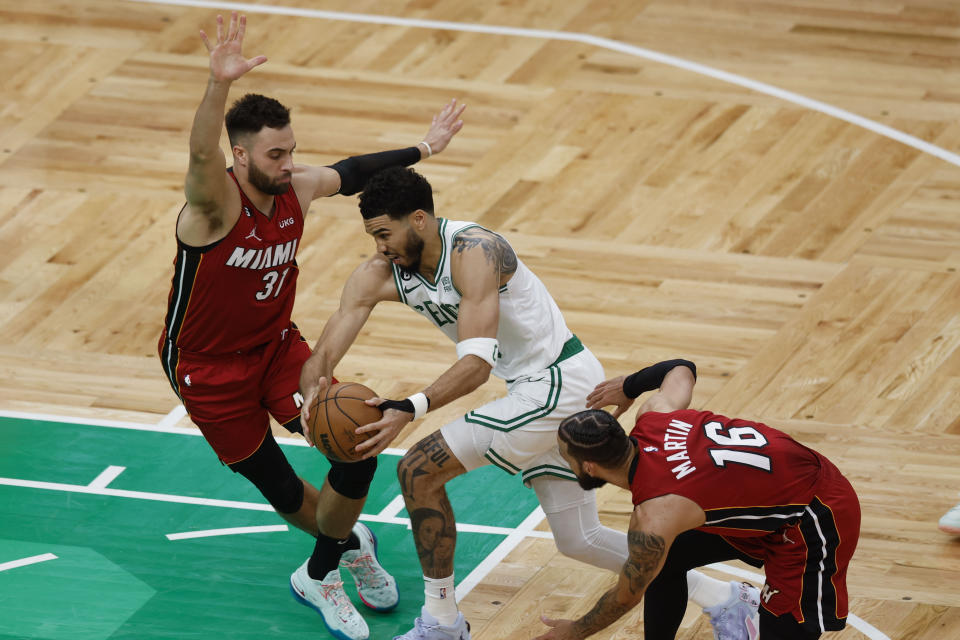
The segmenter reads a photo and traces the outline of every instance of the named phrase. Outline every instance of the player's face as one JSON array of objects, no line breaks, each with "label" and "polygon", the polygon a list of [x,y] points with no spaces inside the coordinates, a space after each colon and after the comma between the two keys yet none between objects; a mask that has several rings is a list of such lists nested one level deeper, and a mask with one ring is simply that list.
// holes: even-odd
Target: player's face
[{"label": "player's face", "polygon": [[280,195],[286,192],[291,183],[293,168],[293,153],[296,145],[291,126],[278,129],[263,127],[256,135],[251,137],[250,147],[247,151],[247,177],[251,184],[261,192],[271,195]]},{"label": "player's face", "polygon": [[396,220],[384,215],[364,221],[367,233],[373,236],[379,253],[398,266],[401,270],[413,273],[419,269],[424,248],[424,241],[410,225],[408,219]]},{"label": "player's face", "polygon": [[568,452],[566,443],[558,439],[558,447],[561,455],[568,464],[576,477],[579,485],[585,490],[591,490],[604,486],[607,482],[586,474],[581,463]]}]

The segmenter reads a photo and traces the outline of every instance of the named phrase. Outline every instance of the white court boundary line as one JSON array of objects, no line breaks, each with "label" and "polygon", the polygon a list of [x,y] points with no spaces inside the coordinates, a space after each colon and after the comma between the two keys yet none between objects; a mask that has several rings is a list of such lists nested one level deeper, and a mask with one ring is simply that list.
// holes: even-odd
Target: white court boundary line
[{"label": "white court boundary line", "polygon": [[688,71],[783,100],[833,117],[868,130],[939,158],[953,165],[960,166],[960,156],[916,137],[843,109],[775,86],[678,57],[613,40],[584,33],[453,22],[342,12],[209,0],[127,0],[136,3],[234,10],[249,13],[281,15],[340,21],[456,31],[577,42],[619,52]]},{"label": "white court boundary line", "polygon": [[279,524],[277,525],[269,525],[225,528],[191,531],[166,534],[168,540],[176,540],[233,535],[238,535],[256,533],[279,532],[286,532],[290,530],[286,524]]},{"label": "white court boundary line", "polygon": [[0,563],[0,572],[16,568],[30,565],[59,558],[54,553],[46,553],[44,554],[22,558],[21,559]]}]

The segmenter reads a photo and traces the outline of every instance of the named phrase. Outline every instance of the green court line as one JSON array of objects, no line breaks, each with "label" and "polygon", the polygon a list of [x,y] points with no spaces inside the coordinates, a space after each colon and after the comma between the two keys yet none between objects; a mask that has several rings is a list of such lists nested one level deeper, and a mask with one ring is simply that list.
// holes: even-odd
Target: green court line
[{"label": "green court line", "polygon": [[[0,416],[0,477],[85,487],[111,465],[126,468],[101,491],[141,492],[244,503],[254,507],[242,510],[6,485],[0,487],[0,563],[50,552],[58,559],[0,572],[0,638],[91,638],[260,638],[302,633],[328,638],[318,615],[292,600],[287,587],[290,573],[311,553],[313,539],[297,530],[168,541],[165,533],[282,523],[251,485],[221,465],[202,438],[162,432],[120,429]],[[448,491],[460,522],[513,529],[537,507],[535,495],[514,478],[495,468],[484,468],[449,483]],[[381,559],[398,580],[402,602],[392,614],[364,613],[374,638],[388,638],[408,630],[422,603],[422,576],[409,529],[401,525],[371,521],[370,526],[379,538]],[[462,531],[458,536],[455,570],[459,579],[466,576],[503,542],[506,536]],[[399,494],[393,456],[382,456],[364,513],[372,519]],[[297,472],[318,486],[327,472],[327,461],[313,449],[283,444],[284,450]],[[364,609],[350,584],[346,589],[360,609]]]}]

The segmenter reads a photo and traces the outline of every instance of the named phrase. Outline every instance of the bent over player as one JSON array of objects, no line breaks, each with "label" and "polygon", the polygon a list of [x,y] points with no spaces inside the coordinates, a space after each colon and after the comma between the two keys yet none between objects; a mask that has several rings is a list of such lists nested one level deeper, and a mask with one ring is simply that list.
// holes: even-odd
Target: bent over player
[{"label": "bent over player", "polygon": [[[543,620],[552,629],[537,640],[585,638],[608,626],[644,598],[644,637],[648,640],[673,640],[683,617],[686,599],[685,571],[693,567],[736,558],[766,570],[766,582],[760,594],[759,637],[763,640],[814,640],[824,632],[843,629],[848,611],[846,573],[860,534],[860,505],[851,484],[827,458],[777,430],[756,421],[733,419],[706,411],[688,410],[695,381],[695,365],[683,359],[658,363],[627,377],[604,381],[587,399],[592,408],[564,419],[558,432],[561,453],[585,485],[594,487],[609,482],[632,492],[634,508],[628,531],[629,555],[616,586],[601,597],[592,610],[578,620]],[[617,405],[619,415],[642,391],[660,389],[643,404],[629,438],[612,415],[595,407]]]},{"label": "bent over player", "polygon": [[[570,330],[546,287],[520,260],[505,238],[476,224],[435,218],[432,191],[427,180],[413,170],[398,167],[383,170],[370,179],[359,200],[365,229],[376,241],[377,254],[359,266],[344,285],[339,309],[331,317],[301,375],[305,418],[316,396],[325,390],[336,366],[360,332],[375,305],[384,301],[402,302],[426,318],[455,343],[458,360],[429,387],[403,401],[375,399],[384,412],[382,420],[357,430],[374,434],[355,448],[370,458],[385,449],[407,423],[478,388],[492,374],[506,381],[507,395],[474,410],[416,443],[398,464],[398,475],[425,581],[425,604],[411,631],[400,637],[412,640],[469,640],[469,630],[454,597],[453,559],[457,525],[444,486],[451,479],[490,463],[513,475],[518,474],[537,494],[562,554],[617,572],[626,560],[627,544],[625,534],[600,526],[594,492],[583,490],[557,450],[556,429],[563,418],[585,407],[586,395],[604,378],[601,364]],[[727,584],[718,582],[726,596]]]},{"label": "bent over player", "polygon": [[[241,53],[246,18],[233,14],[226,31],[218,15],[216,44],[200,33],[210,53],[210,78],[191,130],[189,166],[185,182],[186,203],[177,219],[175,271],[159,351],[165,373],[190,416],[223,463],[250,480],[284,519],[318,539],[313,554],[299,571],[307,579],[324,580],[326,599],[307,603],[321,610],[325,623],[336,632],[348,619],[352,638],[367,637],[366,625],[340,587],[338,564],[342,561],[352,574],[365,604],[380,611],[394,607],[398,599],[395,581],[376,562],[373,533],[357,520],[376,466],[375,458],[356,464],[334,463],[321,491],[297,476],[269,431],[270,414],[290,432],[301,432],[298,387],[300,368],[311,352],[291,320],[298,270],[296,259],[306,212],[312,200],[329,195],[357,193],[373,172],[387,166],[412,164],[431,153],[441,152],[462,125],[455,102],[447,105],[435,119],[423,142],[414,147],[348,158],[326,168],[293,164],[295,143],[288,110],[276,100],[251,93],[240,98],[225,115],[234,164],[229,170],[218,142],[230,83],[266,60],[262,55],[248,60]],[[304,591],[293,583],[294,594],[304,601]]]}]

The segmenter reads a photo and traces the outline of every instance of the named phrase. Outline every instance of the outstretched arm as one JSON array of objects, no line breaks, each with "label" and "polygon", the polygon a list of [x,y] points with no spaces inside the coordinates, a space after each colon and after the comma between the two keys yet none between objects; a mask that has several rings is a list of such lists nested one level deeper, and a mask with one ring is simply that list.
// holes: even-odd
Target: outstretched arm
[{"label": "outstretched arm", "polygon": [[298,194],[304,194],[300,202],[305,212],[311,200],[336,194],[352,195],[361,191],[369,178],[379,170],[394,166],[409,166],[444,150],[452,138],[464,126],[461,117],[466,105],[458,105],[454,98],[439,113],[433,116],[431,126],[421,142],[411,147],[349,157],[329,166],[314,167],[303,165],[295,166],[294,183]]},{"label": "outstretched arm", "polygon": [[201,38],[210,54],[210,75],[205,94],[194,118],[189,142],[190,154],[184,189],[187,202],[178,230],[181,239],[190,244],[205,244],[232,220],[226,220],[229,177],[225,174],[226,160],[219,144],[226,101],[231,83],[266,60],[265,55],[248,59],[244,58],[241,50],[247,19],[233,12],[225,32],[222,15],[217,17],[216,44],[211,44],[206,33],[201,31]]},{"label": "outstretched arm", "polygon": [[676,359],[657,363],[628,376],[621,376],[607,380],[599,384],[587,397],[587,408],[599,409],[606,406],[616,406],[613,416],[618,417],[630,407],[638,396],[647,391],[659,388],[659,392],[647,400],[641,408],[640,412],[651,411],[667,412],[687,408],[692,398],[692,392],[696,379],[696,365],[688,360]]},{"label": "outstretched arm", "polygon": [[308,441],[310,409],[318,397],[325,392],[333,375],[333,370],[353,343],[377,302],[398,299],[389,263],[375,255],[356,269],[347,280],[344,286],[339,307],[328,320],[312,354],[302,367],[300,377],[300,392],[304,399],[301,408],[302,425]]},{"label": "outstretched arm", "polygon": [[540,618],[551,630],[534,640],[578,640],[589,636],[609,626],[639,603],[646,589],[663,567],[669,549],[678,534],[701,525],[705,519],[704,511],[694,502],[681,496],[670,494],[644,502],[637,506],[632,514],[628,532],[628,558],[620,574],[617,584],[603,595],[590,611],[576,621]]}]

